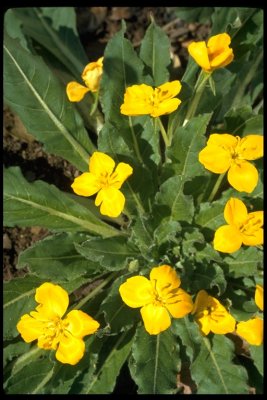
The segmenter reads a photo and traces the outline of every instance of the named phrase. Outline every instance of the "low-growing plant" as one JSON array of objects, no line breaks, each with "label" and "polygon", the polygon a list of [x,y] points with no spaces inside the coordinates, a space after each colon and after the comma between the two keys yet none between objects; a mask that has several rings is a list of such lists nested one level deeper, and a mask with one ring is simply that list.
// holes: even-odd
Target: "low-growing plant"
[{"label": "low-growing plant", "polygon": [[[78,37],[74,8],[11,8],[5,15],[4,60],[4,100],[22,120],[29,133],[44,145],[45,150],[70,162],[79,171],[67,193],[44,181],[27,181],[18,166],[4,169],[4,225],[10,227],[40,226],[48,229],[51,234],[19,254],[17,269],[27,268],[26,275],[4,283],[4,387],[7,394],[95,394],[112,393],[123,366],[127,365],[139,394],[181,394],[186,382],[195,394],[248,394],[251,386],[258,393],[262,393],[263,357],[263,215],[262,158],[263,154],[262,75],[262,10],[250,8],[206,8],[205,18],[211,22],[211,31],[206,41],[192,41],[188,47],[188,64],[179,77],[172,67],[169,38],[152,18],[140,46],[136,51],[125,35],[128,27],[122,19],[120,30],[108,42],[103,55],[97,60],[88,60]],[[197,9],[177,8],[174,13],[189,22]]]}]

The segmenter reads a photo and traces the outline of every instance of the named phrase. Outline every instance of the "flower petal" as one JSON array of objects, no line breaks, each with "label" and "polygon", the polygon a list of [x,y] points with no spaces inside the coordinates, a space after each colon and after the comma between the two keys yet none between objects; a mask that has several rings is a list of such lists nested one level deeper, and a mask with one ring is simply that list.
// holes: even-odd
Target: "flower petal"
[{"label": "flower petal", "polygon": [[43,331],[45,327],[45,322],[31,317],[30,315],[26,314],[21,317],[21,318],[17,325],[17,329],[21,335],[24,341],[28,343],[33,341],[43,334]]},{"label": "flower petal", "polygon": [[151,335],[156,335],[165,330],[168,329],[171,324],[171,319],[167,310],[167,309],[161,306],[156,306],[152,304],[149,304],[145,306],[140,310],[146,331]]},{"label": "flower petal", "polygon": [[257,317],[254,318],[244,322],[239,322],[237,325],[236,329],[236,333],[244,339],[250,344],[258,346],[262,344],[263,342],[263,320]]},{"label": "flower petal", "polygon": [[83,173],[74,179],[74,181],[71,186],[74,192],[79,195],[84,196],[91,196],[98,192],[100,188],[99,180],[97,176],[89,172],[87,172]]},{"label": "flower petal", "polygon": [[114,218],[119,216],[123,210],[125,202],[125,198],[121,191],[117,189],[112,187],[107,187],[109,188],[104,188],[99,191],[95,200],[95,205],[98,206],[100,205],[100,212],[102,215],[106,215],[110,217]]},{"label": "flower petal", "polygon": [[255,302],[258,307],[262,312],[264,308],[263,299],[263,287],[260,285],[256,285],[255,298]]},{"label": "flower petal", "polygon": [[156,106],[153,107],[153,109],[150,114],[153,117],[157,117],[163,115],[168,114],[176,110],[182,101],[177,98],[173,98],[175,99],[164,100],[166,101],[161,102]]},{"label": "flower petal", "polygon": [[207,145],[216,145],[230,152],[232,152],[233,149],[235,149],[239,142],[239,138],[232,135],[226,133],[222,133],[218,134],[215,133],[210,135],[208,141],[207,140]]},{"label": "flower petal", "polygon": [[89,92],[89,89],[86,87],[74,81],[67,83],[66,91],[69,101],[74,102],[78,102],[82,100],[87,92]]},{"label": "flower petal", "polygon": [[65,333],[61,336],[59,345],[55,355],[57,360],[61,362],[61,363],[73,365],[77,364],[83,356],[84,354],[85,348],[85,344],[83,340],[75,337],[70,334]]},{"label": "flower petal", "polygon": [[209,299],[210,296],[208,294],[205,290],[200,290],[198,293],[194,302],[193,308],[191,312],[192,314],[199,313],[206,309]]},{"label": "flower petal", "polygon": [[240,199],[236,198],[230,198],[227,202],[224,209],[224,217],[227,223],[231,225],[235,225],[238,226],[242,224],[246,221],[248,214],[247,209],[245,205]]},{"label": "flower petal", "polygon": [[193,42],[188,46],[188,50],[191,57],[195,60],[197,64],[207,72],[211,70],[210,64],[209,60],[207,47],[205,41],[201,41],[199,42]]},{"label": "flower petal", "polygon": [[130,307],[135,308],[141,307],[153,302],[154,297],[153,293],[153,288],[151,283],[146,277],[142,276],[133,276],[135,277],[128,278],[126,282],[120,285],[119,292],[121,296],[123,301]]},{"label": "flower petal", "polygon": [[153,286],[157,291],[160,297],[163,296],[167,289],[168,292],[179,287],[181,282],[174,268],[173,268],[168,265],[163,265],[161,266],[152,268],[151,272],[150,273],[150,280]]},{"label": "flower petal", "polygon": [[259,135],[249,135],[241,139],[239,147],[239,153],[244,159],[249,160],[254,160],[263,157],[263,136]]},{"label": "flower petal", "polygon": [[226,49],[221,53],[220,54],[215,56],[216,57],[210,57],[210,64],[212,69],[221,68],[226,66],[232,62],[234,58],[233,50],[231,48],[227,48],[229,49]]},{"label": "flower petal", "polygon": [[104,153],[96,151],[97,152],[94,152],[90,158],[89,163],[89,171],[93,174],[99,177],[99,176],[103,175],[105,176],[110,175],[113,171],[115,166],[115,162],[114,161],[111,157]]},{"label": "flower petal", "polygon": [[242,232],[242,240],[244,245],[251,246],[255,246],[262,245],[264,242],[264,230],[261,228],[257,228],[259,229],[252,231],[254,232],[245,232],[247,231]]},{"label": "flower petal", "polygon": [[232,157],[229,151],[217,145],[209,144],[206,147],[201,150],[198,156],[199,162],[204,165],[205,168],[210,171],[214,173],[220,173],[218,174],[224,173],[228,170],[231,164]]},{"label": "flower petal", "polygon": [[221,305],[221,307],[210,315],[210,329],[213,333],[218,334],[225,334],[233,332],[235,330],[235,326],[236,322],[233,316]]},{"label": "flower petal", "polygon": [[126,163],[120,162],[111,176],[110,180],[112,187],[115,187],[116,189],[120,189],[120,188],[126,179],[133,173],[133,169],[130,165]]},{"label": "flower petal", "polygon": [[150,114],[153,110],[153,99],[154,91],[151,86],[144,84],[139,85],[133,85],[127,88],[124,97],[124,103],[121,105],[120,110],[122,114],[131,116],[140,115]]},{"label": "flower petal", "polygon": [[36,302],[41,304],[35,309],[48,319],[52,319],[55,317],[62,317],[66,311],[68,307],[69,303],[69,297],[67,292],[63,288],[58,285],[53,284],[48,282],[46,282],[36,289],[36,293],[35,298]]},{"label": "flower petal", "polygon": [[205,315],[201,317],[196,319],[196,321],[202,334],[207,335],[210,333],[211,329],[210,324],[210,317]]},{"label": "flower petal", "polygon": [[244,160],[238,160],[233,164],[232,164],[229,170],[227,175],[230,185],[238,191],[250,193],[254,190],[257,185],[258,181],[258,172],[254,165]]},{"label": "flower petal", "polygon": [[209,57],[212,69],[223,67],[229,64],[233,59],[234,58],[233,51],[229,46],[231,42],[231,40],[230,36],[226,33],[224,33],[213,36],[209,39],[207,44]]},{"label": "flower petal", "polygon": [[242,238],[238,229],[233,226],[227,225],[223,225],[216,230],[213,243],[214,249],[221,252],[228,253],[232,253],[240,249],[240,248],[242,244]]},{"label": "flower petal", "polygon": [[92,334],[96,332],[100,325],[97,321],[92,318],[92,317],[80,310],[71,310],[67,315],[64,321],[67,325],[67,330],[74,336],[81,339],[85,336],[88,335]]},{"label": "flower petal", "polygon": [[209,39],[207,43],[207,46],[211,53],[221,52],[229,46],[231,42],[231,37],[226,33],[222,33],[213,36],[210,38]]},{"label": "flower petal", "polygon": [[175,80],[173,81],[164,83],[154,90],[158,91],[157,92],[159,101],[161,102],[165,100],[170,99],[176,96],[180,91],[182,86],[179,80]]},{"label": "flower petal", "polygon": [[102,77],[103,69],[103,57],[100,57],[96,62],[92,62],[86,65],[84,69],[82,74],[82,78],[90,91],[94,92],[98,91],[101,77]]},{"label": "flower petal", "polygon": [[188,314],[192,311],[193,305],[192,299],[191,296],[182,289],[178,288],[174,293],[172,297],[167,299],[165,303],[165,305],[168,310],[172,316],[172,317],[177,318],[181,318]]}]

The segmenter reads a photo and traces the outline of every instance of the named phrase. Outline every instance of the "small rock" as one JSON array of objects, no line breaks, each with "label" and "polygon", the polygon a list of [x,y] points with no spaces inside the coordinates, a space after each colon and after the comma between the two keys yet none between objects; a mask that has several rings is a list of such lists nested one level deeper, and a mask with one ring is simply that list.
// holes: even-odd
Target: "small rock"
[{"label": "small rock", "polygon": [[3,236],[3,248],[6,249],[11,249],[12,247],[12,243],[7,233],[6,232]]}]

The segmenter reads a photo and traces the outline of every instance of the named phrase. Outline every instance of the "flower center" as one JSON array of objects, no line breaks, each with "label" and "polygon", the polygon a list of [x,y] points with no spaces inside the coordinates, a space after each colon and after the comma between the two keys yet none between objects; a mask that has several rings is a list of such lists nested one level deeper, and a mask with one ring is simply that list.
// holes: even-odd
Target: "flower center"
[{"label": "flower center", "polygon": [[55,349],[59,341],[61,336],[67,328],[68,324],[66,321],[60,320],[62,319],[58,317],[53,320],[46,323],[44,329],[42,337],[43,347],[43,348],[50,349]]},{"label": "flower center", "polygon": [[241,233],[246,233],[244,234],[252,236],[256,233],[255,232],[259,230],[262,224],[260,219],[259,219],[253,215],[248,215],[248,217],[244,223],[242,224],[241,225],[239,229]]},{"label": "flower center", "polygon": [[154,297],[153,301],[153,305],[158,306],[166,306],[166,304],[174,304],[178,302],[177,299],[177,290],[175,289],[170,289],[171,284],[165,284],[167,285],[161,288],[157,288],[157,281],[155,278],[154,283],[154,290],[153,295]]},{"label": "flower center", "polygon": [[102,172],[99,178],[99,181],[98,181],[101,188],[107,188],[115,185],[121,182],[119,180],[118,178],[118,174],[115,172],[114,172],[111,174],[107,173],[109,172],[104,172],[103,174]]}]

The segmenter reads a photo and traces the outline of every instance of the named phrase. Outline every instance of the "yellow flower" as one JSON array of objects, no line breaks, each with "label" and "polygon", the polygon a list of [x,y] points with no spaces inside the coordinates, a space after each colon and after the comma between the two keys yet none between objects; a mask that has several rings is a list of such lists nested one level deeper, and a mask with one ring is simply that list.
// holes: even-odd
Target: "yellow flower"
[{"label": "yellow flower", "polygon": [[86,86],[84,86],[75,81],[69,82],[66,88],[66,92],[69,100],[72,102],[78,102],[82,100],[87,92],[91,91],[92,92],[97,92],[99,88],[100,80],[102,76],[103,70],[103,56],[96,61],[97,62],[92,62],[86,65],[81,76]]},{"label": "yellow flower", "polygon": [[232,253],[240,249],[241,245],[254,246],[263,244],[263,231],[262,227],[263,223],[263,211],[257,211],[248,213],[245,204],[240,200],[236,198],[230,198],[226,204],[224,211],[224,217],[228,225],[223,225],[216,230],[214,238],[214,248],[219,251],[227,253]]},{"label": "yellow flower", "polygon": [[199,154],[199,161],[203,164],[205,168],[212,172],[220,174],[228,171],[227,177],[230,185],[236,189],[237,191],[251,193],[257,185],[258,181],[258,172],[254,165],[246,160],[254,160],[263,156],[263,136],[259,135],[249,135],[243,138],[233,136],[229,134],[211,134],[207,143],[207,145]]},{"label": "yellow flower", "polygon": [[121,191],[119,190],[126,179],[132,174],[133,170],[130,165],[122,162],[119,163],[114,172],[115,163],[113,159],[107,155],[101,152],[94,152],[91,157],[89,163],[89,172],[86,172],[76,178],[71,186],[75,193],[82,196],[92,196],[98,192],[95,201],[95,205],[100,207],[100,212],[102,215],[106,215],[110,217],[117,217],[123,210],[125,202],[125,198]]},{"label": "yellow flower", "polygon": [[229,46],[231,42],[230,36],[226,33],[222,33],[211,37],[206,44],[205,41],[196,42],[192,42],[188,47],[189,53],[196,62],[203,70],[207,72],[211,72],[216,69],[224,67],[231,63],[234,57],[233,50]]},{"label": "yellow flower", "polygon": [[198,293],[193,307],[192,314],[195,314],[195,319],[198,324],[201,331],[204,335],[208,335],[211,332],[218,334],[224,334],[232,332],[235,330],[235,320],[233,317],[217,299],[211,296],[204,290],[200,290]]},{"label": "yellow flower", "polygon": [[56,357],[58,361],[73,365],[77,364],[83,356],[85,349],[85,345],[83,339],[84,336],[92,334],[99,328],[99,323],[81,310],[72,310],[67,314],[65,319],[62,318],[68,308],[69,302],[68,293],[61,287],[52,283],[46,282],[36,289],[35,301],[40,304],[36,308],[36,310],[22,316],[17,325],[17,328],[24,341],[28,343],[37,340],[37,346],[42,349],[51,350],[56,350]]},{"label": "yellow flower", "polygon": [[161,115],[168,114],[176,110],[181,102],[178,98],[173,98],[179,93],[181,89],[181,85],[180,81],[176,80],[174,81],[165,83],[154,89],[152,87],[145,84],[138,85],[134,85],[127,88],[124,97],[124,102],[120,108],[121,113],[125,115],[132,116],[144,115],[148,114],[153,117],[157,117]]},{"label": "yellow flower", "polygon": [[[259,318],[260,317],[255,316],[255,318],[250,319],[247,321],[238,323],[236,329],[236,333],[244,339],[250,344],[258,346],[263,343],[263,319]],[[262,312],[263,310],[263,287],[259,285],[256,285],[255,298],[255,302]]]},{"label": "yellow flower", "polygon": [[130,307],[135,308],[141,307],[141,314],[146,331],[151,335],[155,335],[169,328],[171,324],[171,316],[175,318],[181,318],[188,314],[192,309],[192,300],[190,295],[180,288],[180,280],[174,269],[167,265],[163,265],[158,267],[154,267],[150,273],[150,280],[143,276],[135,276],[130,278],[120,286],[119,291],[123,301]]}]

